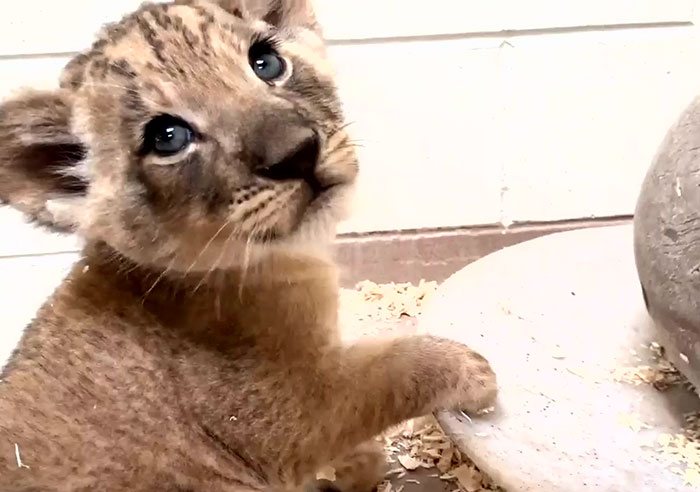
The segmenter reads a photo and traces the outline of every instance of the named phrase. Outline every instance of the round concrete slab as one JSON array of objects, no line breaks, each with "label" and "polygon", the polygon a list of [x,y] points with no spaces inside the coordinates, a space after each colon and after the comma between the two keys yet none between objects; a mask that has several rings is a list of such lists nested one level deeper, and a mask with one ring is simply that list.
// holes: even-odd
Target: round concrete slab
[{"label": "round concrete slab", "polygon": [[685,483],[683,465],[670,464],[659,448],[659,435],[682,433],[683,414],[700,409],[697,396],[678,385],[662,393],[650,385],[618,381],[631,379],[638,369],[655,363],[649,346],[655,339],[655,331],[645,310],[634,264],[631,226],[579,230],[548,236],[508,248],[468,266],[444,283],[420,320],[420,330],[463,342],[484,354],[491,362],[499,378],[500,393],[497,408],[493,413],[469,421],[451,412],[441,412],[437,417],[445,429],[474,461],[508,492],[544,491],[551,492],[660,492],[689,492],[696,489]]}]

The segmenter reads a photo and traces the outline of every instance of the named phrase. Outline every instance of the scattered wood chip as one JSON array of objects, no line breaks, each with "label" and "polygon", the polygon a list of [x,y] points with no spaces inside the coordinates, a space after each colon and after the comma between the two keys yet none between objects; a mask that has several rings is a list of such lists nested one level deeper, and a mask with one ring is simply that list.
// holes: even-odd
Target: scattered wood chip
[{"label": "scattered wood chip", "polygon": [[[684,415],[685,423],[684,432],[680,434],[674,434],[662,433],[657,436],[653,447],[660,462],[667,466],[672,473],[682,476],[687,485],[700,489],[700,412],[692,412]],[[696,390],[689,381],[679,374],[670,362],[664,358],[665,351],[663,347],[656,342],[652,342],[648,348],[653,352],[659,364],[666,376],[673,375],[670,384],[681,384],[696,392]],[[628,419],[624,417],[621,419],[638,430],[640,421],[635,417]],[[650,447],[645,442],[644,447]]]},{"label": "scattered wood chip", "polygon": [[452,467],[452,463],[454,455],[452,448],[445,450],[438,461],[436,465],[439,471],[444,474]]},{"label": "scattered wood chip", "polygon": [[615,371],[613,378],[618,381],[636,385],[645,384],[650,384],[660,391],[664,391],[670,387],[684,383],[685,379],[676,369],[665,363],[656,367],[642,366],[635,368],[628,368]]},{"label": "scattered wood chip", "polygon": [[686,380],[684,376],[667,360],[663,356],[664,352],[661,346],[654,342],[648,347],[655,361],[650,365],[642,365],[634,367],[624,367],[615,369],[611,373],[611,379],[615,381],[636,385],[649,384],[660,391],[664,391],[673,386],[685,384]]},{"label": "scattered wood chip", "polygon": [[463,464],[450,472],[457,480],[462,487],[468,492],[479,492],[482,488],[482,477],[480,472],[476,469]]},{"label": "scattered wood chip", "polygon": [[618,416],[618,423],[623,426],[628,428],[635,432],[638,432],[642,429],[647,429],[651,427],[643,422],[638,414],[631,414],[619,413]]},{"label": "scattered wood chip", "polygon": [[692,486],[696,488],[700,488],[700,471],[694,468],[689,468],[685,470],[684,477],[686,484]]},{"label": "scattered wood chip", "polygon": [[[474,489],[475,492],[504,491],[492,483],[470,460],[462,455],[456,447],[444,433],[434,418],[416,420],[391,430],[392,431],[382,437],[386,447],[401,448],[407,450],[395,456],[403,468],[394,468],[386,476],[395,483],[403,474],[407,474],[407,479],[403,480],[404,483],[414,483],[410,473],[420,468],[435,469],[440,473],[432,473],[427,476],[434,478],[439,478],[444,481],[456,481],[460,487],[459,492],[470,492],[459,480],[455,471],[461,468],[459,473],[468,484],[471,477],[479,480],[479,488]],[[401,470],[401,474],[396,476],[397,470]]]},{"label": "scattered wood chip", "polygon": [[367,280],[358,283],[354,289],[342,289],[340,297],[341,308],[351,311],[360,320],[366,319],[383,320],[397,319],[403,316],[416,317],[422,313],[423,307],[437,289],[437,282],[427,282],[422,279],[417,286],[410,283],[401,283],[377,284]]},{"label": "scattered wood chip", "polygon": [[406,470],[412,471],[420,467],[421,462],[408,455],[401,455],[397,457],[399,462]]},{"label": "scattered wood chip", "polygon": [[377,489],[378,492],[392,492],[393,488],[391,482],[386,481],[379,485]]}]

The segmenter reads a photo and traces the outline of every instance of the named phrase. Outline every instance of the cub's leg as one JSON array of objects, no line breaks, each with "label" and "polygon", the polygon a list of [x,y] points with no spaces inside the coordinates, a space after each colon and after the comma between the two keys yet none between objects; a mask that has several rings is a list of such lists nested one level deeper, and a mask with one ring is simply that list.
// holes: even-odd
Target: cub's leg
[{"label": "cub's leg", "polygon": [[[462,409],[473,412],[492,405],[497,395],[496,377],[486,359],[462,344],[431,336],[413,336],[387,341],[361,342],[349,347],[332,349],[325,353],[314,370],[299,371],[298,376],[286,379],[289,397],[264,404],[276,407],[286,415],[284,424],[257,430],[269,442],[283,442],[292,432],[299,437],[293,446],[281,450],[277,462],[282,469],[270,470],[270,475],[284,477],[285,486],[292,488],[302,486],[324,466],[342,459],[356,447],[390,427],[408,419],[428,414],[440,408]],[[353,479],[347,478],[348,483],[353,484]]]}]

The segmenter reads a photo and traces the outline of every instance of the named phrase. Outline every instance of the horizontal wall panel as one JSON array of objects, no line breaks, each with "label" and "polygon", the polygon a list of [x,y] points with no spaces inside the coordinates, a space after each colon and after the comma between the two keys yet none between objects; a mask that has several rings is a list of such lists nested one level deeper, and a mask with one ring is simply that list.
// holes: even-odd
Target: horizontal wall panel
[{"label": "horizontal wall panel", "polygon": [[503,126],[505,174],[504,214],[507,221],[544,221],[596,216],[624,215],[633,213],[642,180],[667,130],[682,110],[700,91],[700,73],[696,62],[700,57],[700,41],[694,29],[687,29],[626,38],[610,37],[587,42],[574,38],[567,43],[560,39],[515,40],[508,50],[504,76],[510,89],[505,91],[507,111]]},{"label": "horizontal wall panel", "polygon": [[317,0],[317,9],[329,39],[342,40],[479,33],[496,33],[509,30],[540,30],[600,26],[620,26],[638,24],[655,24],[689,22],[693,21],[694,0],[565,0],[434,0],[430,2],[413,0]]},{"label": "horizontal wall panel", "polygon": [[[413,0],[316,0],[319,17],[329,40],[344,40],[480,33],[495,33],[506,30],[524,30],[616,25],[692,22],[694,0],[578,0],[574,1],[548,0],[433,0],[429,2]],[[0,19],[0,56],[75,52],[87,48],[102,24],[117,20],[140,5],[142,0],[97,1],[93,0],[25,0],[13,3]],[[55,22],[66,17],[68,22]]]},{"label": "horizontal wall panel", "polygon": [[339,82],[353,138],[358,142],[361,169],[354,215],[342,231],[362,231],[418,228],[430,223],[436,227],[499,222],[501,166],[497,153],[502,144],[500,133],[503,95],[500,88],[503,62],[497,40],[461,40],[441,43],[421,42],[333,47],[331,53],[338,69]]}]

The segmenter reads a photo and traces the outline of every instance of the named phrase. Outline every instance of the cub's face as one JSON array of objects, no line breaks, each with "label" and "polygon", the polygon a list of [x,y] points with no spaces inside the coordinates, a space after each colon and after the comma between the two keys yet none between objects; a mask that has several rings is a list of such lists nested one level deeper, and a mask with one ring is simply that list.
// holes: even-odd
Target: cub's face
[{"label": "cub's face", "polygon": [[60,90],[53,93],[28,93],[0,107],[0,183],[0,195],[41,222],[78,231],[90,241],[103,241],[135,262],[178,271],[197,271],[231,267],[271,249],[308,247],[331,238],[357,171],[356,157],[345,127],[324,46],[307,0],[223,0],[211,2],[201,0],[145,6],[116,24],[107,27],[92,49],[76,57],[64,70]]}]

